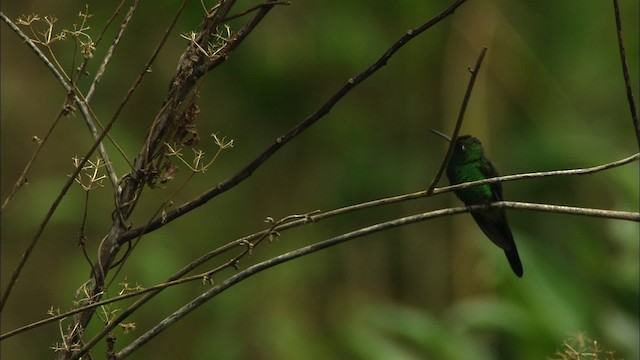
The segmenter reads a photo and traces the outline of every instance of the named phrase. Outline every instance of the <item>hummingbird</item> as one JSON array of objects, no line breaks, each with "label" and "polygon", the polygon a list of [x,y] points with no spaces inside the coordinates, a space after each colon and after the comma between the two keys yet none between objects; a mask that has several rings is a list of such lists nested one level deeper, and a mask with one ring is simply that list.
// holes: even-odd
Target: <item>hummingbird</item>
[{"label": "hummingbird", "polygon": [[[468,135],[462,135],[456,138],[454,149],[446,170],[447,176],[451,185],[491,178],[500,176],[492,162],[485,155],[481,142],[475,137]],[[494,208],[481,211],[471,211],[472,216],[485,235],[495,244],[503,250],[514,273],[521,278],[523,274],[523,269],[513,237],[506,216],[504,209]],[[504,200],[500,181],[495,183],[480,185],[454,191],[456,195],[466,206],[485,204]],[[432,129],[431,131],[449,141],[452,141],[447,135]]]}]

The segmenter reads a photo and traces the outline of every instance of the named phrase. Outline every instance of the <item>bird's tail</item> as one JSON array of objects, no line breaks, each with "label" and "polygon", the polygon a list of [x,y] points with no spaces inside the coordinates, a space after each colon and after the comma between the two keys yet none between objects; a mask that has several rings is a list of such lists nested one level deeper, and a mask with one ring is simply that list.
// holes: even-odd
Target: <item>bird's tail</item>
[{"label": "bird's tail", "polygon": [[523,269],[519,256],[518,252],[515,246],[513,246],[512,249],[508,250],[504,250],[506,256],[511,267],[513,271],[518,277],[522,277],[523,275]]}]

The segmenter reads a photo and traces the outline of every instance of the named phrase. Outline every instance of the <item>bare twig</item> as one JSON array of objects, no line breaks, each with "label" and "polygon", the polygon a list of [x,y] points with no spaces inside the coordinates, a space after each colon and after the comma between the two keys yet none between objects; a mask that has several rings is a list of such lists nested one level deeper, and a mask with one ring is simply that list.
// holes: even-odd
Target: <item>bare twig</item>
[{"label": "bare twig", "polygon": [[448,149],[439,169],[427,190],[427,194],[432,194],[437,184],[445,170],[452,155],[455,145],[463,120],[464,116],[476,78],[487,50],[487,46],[484,46],[477,60],[474,68],[470,69],[471,75],[467,88],[459,113],[454,130],[449,143]]},{"label": "bare twig", "polygon": [[107,21],[101,31],[97,37],[95,41],[96,45],[98,45],[101,41],[103,37],[110,25],[115,19],[124,5],[124,3],[128,0],[121,0],[121,1],[116,8],[111,16]]},{"label": "bare twig", "polygon": [[[345,207],[325,212],[312,216],[311,220],[315,222],[344,213],[361,210],[378,206],[406,201],[433,196],[469,187],[498,182],[505,182],[546,177],[585,175],[594,173],[621,166],[640,159],[640,153],[636,154],[620,160],[605,164],[583,169],[575,169],[528,173],[502,176],[447,186],[439,188],[435,188],[432,194],[428,194],[427,190],[375,200]],[[282,231],[291,227],[296,227],[304,224],[300,222],[291,222],[275,229],[278,231]]]},{"label": "bare twig", "polygon": [[66,105],[65,103],[58,113],[56,117],[44,136],[43,138],[37,141],[36,148],[30,159],[14,184],[9,194],[5,199],[0,209],[0,216],[13,197],[21,187],[27,184],[27,175],[33,164],[43,148],[45,143],[49,138],[59,121],[63,116]]},{"label": "bare twig", "polygon": [[[442,14],[434,18],[416,30],[410,31],[381,57],[381,59],[361,75],[351,80],[333,97],[315,114],[306,120],[284,137],[278,139],[275,144],[271,148],[271,153],[259,163],[255,163],[248,165],[256,168],[285,143],[290,140],[321,117],[328,112],[331,107],[353,87],[365,79],[378,69],[383,66],[394,53],[409,40],[428,28],[434,25],[442,19],[451,14],[463,1],[459,1]],[[259,12],[250,23],[244,26],[242,30],[237,33],[233,41],[227,44],[226,52],[233,50],[234,44],[238,44],[238,39],[242,39],[257,23],[270,8],[266,6],[261,8]],[[186,87],[178,88],[170,91],[168,97],[172,98],[185,91]],[[229,7],[222,7],[230,3],[224,3],[216,9],[215,16],[218,16],[222,8],[222,15],[226,9],[227,12]],[[212,68],[225,59],[225,56],[220,56],[208,66]],[[151,131],[148,139],[159,138],[151,134],[160,130],[161,126]],[[229,183],[229,187],[225,191],[232,187],[244,179],[241,179],[234,184]],[[153,151],[149,151],[144,155],[148,157]],[[166,221],[166,214],[161,220]],[[179,80],[188,84],[189,81]],[[165,105],[171,106],[166,100]],[[143,229],[147,227],[149,225],[144,225]]]},{"label": "bare twig", "polygon": [[[203,166],[199,169],[197,165],[193,167],[187,163],[187,165],[192,171],[188,177],[171,195],[169,195],[157,209],[155,213],[151,216],[149,221],[151,221],[167,209],[167,207],[173,204],[173,200],[179,193],[183,191],[197,173],[205,170],[213,163],[223,150],[227,149],[233,146],[233,140],[229,141],[225,141],[225,139],[220,139],[213,133],[214,140],[218,147],[218,149],[212,158],[206,165],[200,165]],[[125,263],[127,259],[132,253],[137,245],[143,234],[141,234],[126,253],[120,262],[121,264]],[[113,279],[115,279],[122,266],[120,266],[113,276]]]},{"label": "bare twig", "polygon": [[[87,103],[82,100],[77,94],[77,90],[70,85],[65,79],[54,64],[52,64],[46,56],[28,36],[0,11],[0,17],[34,52],[44,63],[54,75],[69,94],[73,95],[75,101],[79,106],[81,112],[87,124],[90,129],[96,129],[90,109]],[[64,112],[61,111],[56,119],[47,132],[44,138],[39,144],[35,152],[16,182],[10,193],[5,200],[0,208],[0,215],[11,199],[22,185],[32,165],[46,141]],[[106,164],[106,168],[113,186],[117,188],[117,176],[104,146],[100,142],[99,151]],[[97,132],[93,137],[97,139]],[[67,104],[65,103],[63,110]]]},{"label": "bare twig", "polygon": [[640,148],[640,119],[639,121],[631,83],[626,55],[622,31],[622,25],[619,8],[618,0],[613,0],[618,42],[621,61],[625,85],[629,106],[639,148]]},{"label": "bare twig", "polygon": [[[109,49],[105,58],[98,72],[100,74],[104,72],[104,68],[108,60],[106,58],[111,56],[120,37],[124,31],[129,20],[138,4],[138,0],[135,0],[128,13],[125,17],[124,21],[117,36],[117,38]],[[88,105],[93,95],[94,87],[96,83],[95,77],[87,96],[83,98],[81,93],[77,92],[78,97],[82,100],[77,102],[83,114],[91,113],[92,117],[95,118],[97,123],[102,127],[102,125],[97,117]],[[108,164],[107,171],[117,193],[121,191],[120,187],[117,184],[119,183],[117,174],[113,168],[107,152],[103,150],[103,146],[101,143],[99,150],[105,161]],[[95,47],[97,48],[107,30],[119,13],[127,0],[121,0],[111,16],[107,21],[95,41]],[[116,148],[131,168],[132,166],[125,153],[111,135],[107,133],[107,137]],[[76,81],[74,87],[79,78],[86,74],[86,68],[91,58],[85,57],[82,65],[78,71]],[[95,140],[99,135],[97,128],[92,120],[87,121],[88,128]]]},{"label": "bare twig", "polygon": [[[193,68],[183,69],[186,65],[181,62],[177,77],[172,80],[168,98],[152,125],[142,150],[136,160],[131,173],[123,178],[123,189],[116,197],[116,205],[114,222],[108,235],[100,244],[98,259],[94,265],[93,278],[90,283],[89,293],[93,293],[103,286],[105,278],[118,252],[120,245],[117,240],[127,227],[126,220],[134,209],[140,194],[147,180],[145,175],[150,157],[156,147],[162,139],[162,134],[167,131],[167,126],[183,98],[173,98],[177,92],[186,94],[192,79],[190,75],[185,75],[181,72],[193,71]],[[184,0],[155,50],[150,60],[143,69],[141,75],[147,73],[152,62],[158,54],[181,14],[188,1]],[[139,76],[116,112],[116,117],[140,82],[141,77]],[[86,323],[91,318],[92,313],[84,313],[81,322]],[[182,55],[187,59],[192,60],[190,56]],[[228,0],[227,5],[234,1]]]},{"label": "bare twig", "polygon": [[[390,58],[402,47],[418,35],[441,21],[451,14],[467,0],[458,0],[434,17],[417,28],[409,31],[391,46],[377,61],[360,74],[348,80],[331,98],[312,114],[285,134],[277,138],[273,144],[266,149],[255,159],[235,174],[199,196],[167,213],[162,219],[156,219],[151,223],[133,230],[136,233],[153,231],[159,228],[194,209],[203,205],[215,197],[237,185],[248,178],[257,169],[281,148],[327,114],[332,109],[334,105],[355,87],[386,65]],[[120,238],[121,243],[128,240]],[[133,237],[127,237],[129,241]]]},{"label": "bare twig", "polygon": [[[235,50],[240,43],[248,36],[263,19],[270,10],[277,5],[281,5],[281,3],[277,1],[268,1],[256,7],[257,11],[256,15],[239,30],[232,39],[229,40],[225,46],[224,53],[212,60],[208,65],[207,70],[209,71],[216,67],[226,60],[231,52]],[[225,21],[228,19],[224,19],[221,21]]]},{"label": "bare twig", "polygon": [[57,69],[55,65],[51,63],[44,53],[33,43],[30,38],[7,17],[0,10],[0,17],[34,52],[41,61],[50,69],[53,74],[64,87],[67,91],[71,90],[67,82],[60,72]]},{"label": "bare twig", "polygon": [[139,0],[134,0],[126,16],[121,25],[118,33],[114,39],[112,44],[109,48],[90,87],[85,97],[86,102],[91,102],[90,101],[93,96],[96,86],[102,77],[111,58],[115,49],[118,45],[120,40],[126,29],[137,7]]},{"label": "bare twig", "polygon": [[[136,10],[139,0],[134,0],[121,25],[119,31],[114,39],[105,56],[97,72],[83,101],[78,102],[81,108],[90,102],[95,92],[96,87],[103,75],[109,62],[125,31]],[[123,5],[125,0],[123,0],[118,7],[103,29],[96,41],[96,46],[101,39],[109,24],[113,21]],[[116,148],[129,165],[131,167],[133,166],[128,158],[117,142],[112,138],[110,134],[107,134],[107,137]],[[90,131],[95,139],[99,136],[98,130],[94,124],[92,122],[88,123]],[[108,171],[109,174],[114,184],[118,184],[118,178],[115,173],[115,171]],[[121,189],[118,185],[115,185],[116,195],[120,193]],[[105,162],[110,163],[109,157],[105,157]],[[89,61],[85,60],[82,70]],[[78,75],[81,76],[82,72]],[[99,121],[97,122],[102,126]]]},{"label": "bare twig", "polygon": [[[111,16],[107,21],[98,35],[95,41],[95,46],[96,48],[101,41],[104,35],[111,24],[115,19],[124,5],[127,0],[121,0],[121,1],[116,8]],[[75,85],[79,79],[85,74],[86,68],[89,62],[90,57],[85,57],[83,63],[79,68],[77,72],[77,78],[73,81]]]},{"label": "bare twig", "polygon": [[264,3],[257,5],[246,10],[238,14],[232,15],[224,19],[225,22],[230,21],[248,14],[266,6],[273,5],[291,5],[290,1],[268,1]]}]

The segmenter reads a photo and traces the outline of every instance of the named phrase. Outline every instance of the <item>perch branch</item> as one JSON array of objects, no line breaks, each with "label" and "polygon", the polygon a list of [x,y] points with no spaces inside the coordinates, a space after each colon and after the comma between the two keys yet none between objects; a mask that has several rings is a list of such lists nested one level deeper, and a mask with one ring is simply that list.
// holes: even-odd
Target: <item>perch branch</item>
[{"label": "perch branch", "polygon": [[[629,157],[609,163],[584,169],[575,169],[510,175],[471,182],[435,189],[431,195],[424,191],[367,202],[317,214],[311,214],[301,219],[282,224],[278,224],[270,229],[247,236],[228,243],[204,255],[183,268],[164,283],[144,290],[137,293],[98,302],[86,307],[95,307],[152,291],[137,301],[115,319],[101,333],[106,333],[127,317],[136,309],[158,294],[164,288],[185,282],[185,279],[177,280],[212,258],[257,238],[263,238],[273,231],[279,232],[308,223],[314,223],[327,218],[367,208],[430,196],[452,191],[462,188],[501,181],[508,181],[555,176],[566,176],[591,174],[627,164],[640,158],[640,153]],[[493,204],[507,208],[581,215],[633,221],[637,221],[640,215],[636,213],[554,205],[506,202]],[[74,310],[50,319],[46,319],[38,322],[38,326],[72,315],[82,310]],[[35,327],[31,324],[24,327],[2,335],[1,339]]]},{"label": "perch branch", "polygon": [[[565,176],[584,175],[598,172],[612,168],[621,166],[640,159],[640,153],[635,154],[620,160],[605,164],[587,168],[577,169],[559,170],[509,175],[491,178],[449,186],[434,189],[432,194],[428,194],[427,190],[375,200],[359,204],[349,206],[311,216],[313,221],[317,221],[326,217],[334,216],[341,213],[363,209],[376,206],[427,197],[472,186],[502,182],[553,176]],[[153,230],[144,227],[140,227],[129,230],[121,236],[123,241],[129,241]],[[287,228],[301,225],[303,221],[293,221],[275,229],[279,231]]]}]

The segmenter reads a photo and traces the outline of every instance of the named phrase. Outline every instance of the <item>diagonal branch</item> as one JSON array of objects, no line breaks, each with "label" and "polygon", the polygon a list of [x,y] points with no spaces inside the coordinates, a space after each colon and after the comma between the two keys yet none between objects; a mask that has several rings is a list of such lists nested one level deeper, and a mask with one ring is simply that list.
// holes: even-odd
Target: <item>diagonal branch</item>
[{"label": "diagonal branch", "polygon": [[[194,199],[177,207],[161,218],[156,219],[145,225],[131,231],[138,233],[147,233],[155,230],[185,214],[203,205],[215,197],[234,187],[246,179],[281,148],[327,114],[333,107],[340,100],[354,88],[372,75],[385,65],[394,54],[407,43],[421,33],[435,25],[452,14],[467,0],[457,0],[447,8],[437,15],[417,28],[409,31],[388,49],[374,64],[358,75],[350,79],[324,104],[312,114],[285,134],[277,138],[273,144],[266,149],[256,158],[233,176],[225,180]],[[127,236],[120,239],[121,244],[132,238]]]},{"label": "diagonal branch", "polygon": [[640,148],[640,121],[638,118],[638,114],[634,98],[630,77],[622,31],[622,25],[619,8],[618,0],[613,0],[618,42],[621,61],[626,91],[632,119],[637,140],[639,146]]},{"label": "diagonal branch", "polygon": [[[90,129],[95,129],[94,118],[91,114],[88,104],[77,95],[74,88],[69,84],[55,66],[49,60],[46,56],[28,36],[8,18],[0,11],[0,17],[32,50],[43,62],[69,94],[73,97],[76,103],[77,103],[85,121]],[[1,214],[17,191],[24,183],[26,176],[41,150],[46,140],[52,132],[61,116],[64,113],[61,111],[43,139],[22,172],[8,196],[4,201],[0,209]],[[114,168],[109,159],[108,153],[101,142],[98,149],[101,156],[105,161],[107,171],[110,180],[114,188],[117,188],[117,176]],[[98,134],[94,132],[94,139],[98,139]]]},{"label": "diagonal branch", "polygon": [[116,49],[136,10],[139,2],[139,0],[134,0],[127,13],[122,23],[118,32],[115,37],[104,58],[95,76],[85,97],[86,101],[89,102],[93,96],[97,85],[100,81],[105,71],[108,64],[112,57],[115,50]]}]

